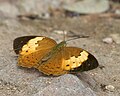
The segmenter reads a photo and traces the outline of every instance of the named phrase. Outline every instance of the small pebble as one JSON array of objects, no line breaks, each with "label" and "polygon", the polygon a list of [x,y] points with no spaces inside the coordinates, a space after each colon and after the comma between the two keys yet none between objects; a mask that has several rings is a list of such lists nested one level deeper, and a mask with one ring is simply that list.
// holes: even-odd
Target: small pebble
[{"label": "small pebble", "polygon": [[108,38],[104,38],[102,41],[105,43],[109,44],[113,43],[113,39],[110,37],[106,37]]},{"label": "small pebble", "polygon": [[42,19],[49,19],[50,18],[50,14],[48,13],[41,13],[43,14],[39,14],[39,18]]},{"label": "small pebble", "polygon": [[7,86],[7,90],[10,90],[9,86],[8,88]]},{"label": "small pebble", "polygon": [[120,34],[116,34],[118,33],[114,34],[109,35],[112,37],[113,41],[115,41],[116,44],[120,44]]},{"label": "small pebble", "polygon": [[16,90],[18,88],[14,87],[13,86],[13,90]]},{"label": "small pebble", "polygon": [[105,89],[109,91],[113,92],[115,88],[113,85],[108,85],[104,87],[106,88]]},{"label": "small pebble", "polygon": [[120,9],[118,9],[115,11],[115,15],[116,14],[120,15]]}]

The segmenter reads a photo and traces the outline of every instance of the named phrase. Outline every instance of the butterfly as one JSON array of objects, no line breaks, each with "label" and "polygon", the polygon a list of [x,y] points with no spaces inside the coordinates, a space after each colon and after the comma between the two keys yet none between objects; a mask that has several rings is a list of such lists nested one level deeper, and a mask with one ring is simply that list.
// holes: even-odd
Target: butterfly
[{"label": "butterfly", "polygon": [[56,41],[50,38],[43,36],[22,36],[24,37],[19,37],[14,40],[13,44],[13,48],[15,52],[15,53],[19,55],[18,58],[18,66],[20,66],[30,68],[35,68],[39,70],[41,72],[47,75],[51,75],[58,76],[64,74],[70,73],[74,73],[78,72],[87,71],[95,68],[99,66],[97,59],[91,54],[87,51],[83,49],[75,47],[67,47],[66,41],[63,41],[57,44]]}]

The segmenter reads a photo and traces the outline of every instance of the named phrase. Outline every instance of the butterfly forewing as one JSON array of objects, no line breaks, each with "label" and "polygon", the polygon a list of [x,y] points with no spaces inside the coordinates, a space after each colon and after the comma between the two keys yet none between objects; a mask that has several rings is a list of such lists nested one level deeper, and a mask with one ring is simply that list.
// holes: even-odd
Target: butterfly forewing
[{"label": "butterfly forewing", "polygon": [[99,64],[98,63],[97,59],[91,54],[85,50],[80,48],[72,47],[66,47],[66,53],[68,51],[70,55],[71,55],[69,59],[65,59],[65,62],[64,67],[66,65],[65,69],[67,69],[71,72],[69,73],[79,72],[91,70],[97,67],[98,67]]},{"label": "butterfly forewing", "polygon": [[[28,37],[22,37],[15,39],[14,44],[14,48],[18,48],[20,46],[21,46],[21,49],[16,51],[18,54],[19,52],[18,64],[19,66],[31,68],[32,67],[37,66],[38,62],[44,55],[51,51],[52,48],[57,44],[54,40],[43,36],[36,37],[26,36]],[[23,45],[23,43],[22,44],[22,45],[18,45],[17,47],[17,44],[15,43],[21,44],[20,42],[22,42],[26,43]],[[30,39],[28,39],[26,39],[28,41],[25,41],[25,40],[25,38],[28,38]],[[31,38],[32,38],[31,40],[30,37]]]},{"label": "butterfly forewing", "polygon": [[38,36],[22,36],[24,37],[19,37],[14,40],[13,44],[13,48],[16,54],[19,54],[19,52],[21,49],[29,40],[34,38]]}]

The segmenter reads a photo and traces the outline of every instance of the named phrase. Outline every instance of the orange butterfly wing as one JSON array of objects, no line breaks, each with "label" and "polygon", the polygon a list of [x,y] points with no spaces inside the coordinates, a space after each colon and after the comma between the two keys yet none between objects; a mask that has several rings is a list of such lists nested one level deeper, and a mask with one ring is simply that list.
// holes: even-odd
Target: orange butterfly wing
[{"label": "orange butterfly wing", "polygon": [[68,73],[72,73],[80,71],[87,71],[95,68],[98,66],[98,62],[94,56],[88,52],[80,48],[72,47],[66,47],[66,42],[64,41],[58,44],[52,39],[48,38],[49,37],[37,36],[23,36],[25,37],[20,37],[15,39],[14,42],[13,46],[15,50],[16,54],[19,54],[18,61],[18,65],[24,67],[30,68],[33,67],[44,73],[44,74],[51,75],[51,74],[56,76]]},{"label": "orange butterfly wing", "polygon": [[62,50],[60,50],[60,51],[56,53],[49,59],[41,64],[37,67],[36,66],[37,69],[45,74],[50,75],[61,75],[67,73],[67,71],[64,71],[62,68],[62,63],[63,65],[62,58],[63,60],[62,54]]},{"label": "orange butterfly wing", "polygon": [[[55,53],[57,54],[55,54],[49,59],[41,64],[39,65],[41,66],[37,67],[37,69],[45,74],[49,75],[53,74],[51,75],[57,75],[55,76],[61,75],[67,73],[72,73],[78,71],[85,71],[90,70],[98,66],[98,63],[94,56],[89,53],[86,51],[80,48],[72,47],[64,47],[62,48]],[[89,58],[90,57],[92,58]]]},{"label": "orange butterfly wing", "polygon": [[46,37],[40,36],[38,37],[33,38],[29,40],[28,40],[27,44],[23,45],[20,51],[19,50],[18,65],[20,66],[30,68],[36,66],[37,66],[39,60],[40,61],[43,57],[44,55],[51,51],[51,50],[57,43],[52,39]]}]

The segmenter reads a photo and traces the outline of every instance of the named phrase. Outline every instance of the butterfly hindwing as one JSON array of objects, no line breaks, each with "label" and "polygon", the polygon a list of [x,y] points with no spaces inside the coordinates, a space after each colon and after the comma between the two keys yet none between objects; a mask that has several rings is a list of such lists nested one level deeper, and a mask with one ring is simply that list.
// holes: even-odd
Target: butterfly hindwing
[{"label": "butterfly hindwing", "polygon": [[48,50],[40,50],[26,55],[20,55],[18,58],[18,65],[24,67],[31,68],[37,66],[38,66],[38,61],[40,61],[43,57],[44,55],[51,51],[51,49],[46,49]]},{"label": "butterfly hindwing", "polygon": [[67,71],[62,69],[62,65],[63,63],[62,58],[63,60],[62,55],[61,51],[63,50],[59,50],[56,54],[53,54],[53,56],[51,58],[39,65],[39,67],[37,67],[38,70],[44,73],[44,74],[57,76],[60,75],[67,73],[69,73]]},{"label": "butterfly hindwing", "polygon": [[49,59],[43,63],[41,64],[40,65],[37,69],[48,75],[52,74],[53,75],[61,75],[67,73],[73,73],[77,72],[86,71],[96,68],[98,65],[98,63],[95,57],[86,51],[80,48],[72,47],[64,47],[62,48],[58,51]]}]

